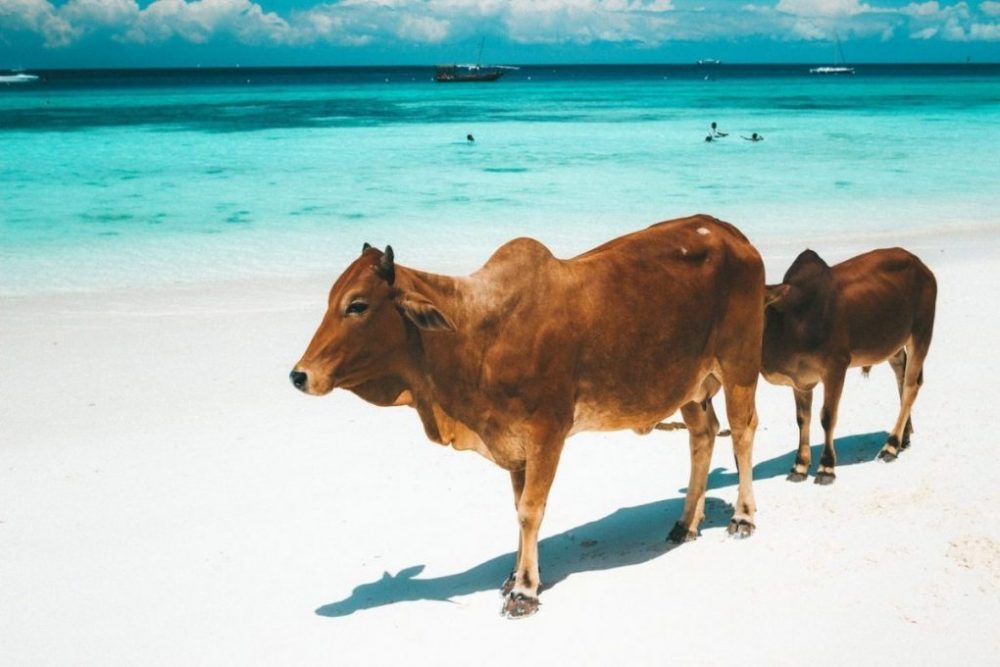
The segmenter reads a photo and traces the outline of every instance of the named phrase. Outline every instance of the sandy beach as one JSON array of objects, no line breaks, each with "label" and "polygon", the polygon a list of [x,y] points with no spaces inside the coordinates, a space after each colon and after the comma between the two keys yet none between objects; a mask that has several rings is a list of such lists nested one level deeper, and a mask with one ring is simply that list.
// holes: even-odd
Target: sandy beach
[{"label": "sandy beach", "polygon": [[[830,264],[880,245],[904,245],[936,272],[939,292],[935,333],[914,415],[913,447],[891,465],[873,460],[897,414],[898,398],[889,365],[848,373],[837,430],[838,478],[831,487],[786,482],[797,436],[791,391],[759,383],[759,425],[754,453],[758,532],[748,541],[725,536],[737,482],[728,438],[716,440],[706,520],[699,540],[671,549],[663,540],[680,511],[689,469],[685,432],[579,434],[567,444],[542,528],[542,611],[518,623],[501,619],[498,588],[512,565],[517,531],[507,473],[472,452],[457,452],[428,442],[413,410],[371,406],[345,391],[318,400],[295,391],[286,378],[322,316],[328,286],[343,267],[294,279],[4,298],[0,312],[0,665],[34,665],[753,664],[996,664],[1000,655],[1000,527],[988,518],[1000,499],[996,446],[987,433],[992,385],[1000,367],[996,346],[1000,232],[996,227],[937,235],[829,238],[812,245]],[[803,243],[758,243],[771,282],[778,281]],[[487,257],[469,257],[469,272]],[[817,418],[812,442],[823,442]]]}]

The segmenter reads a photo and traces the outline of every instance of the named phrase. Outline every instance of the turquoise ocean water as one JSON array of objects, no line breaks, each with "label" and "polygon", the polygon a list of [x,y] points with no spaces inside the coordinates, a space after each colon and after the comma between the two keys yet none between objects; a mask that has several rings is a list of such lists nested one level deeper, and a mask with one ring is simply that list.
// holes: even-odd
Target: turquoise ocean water
[{"label": "turquoise ocean water", "polygon": [[[736,223],[755,241],[816,238],[899,230],[938,230],[1000,223],[1000,66],[882,66],[860,66],[854,77],[809,76],[806,66],[685,66],[525,67],[492,84],[434,84],[429,68],[44,72],[38,84],[0,86],[0,295],[140,286],[311,272],[337,273],[367,242],[393,245],[400,263],[442,270],[467,271],[484,261],[493,247],[514,236],[533,235],[564,256],[659,220],[705,211]],[[710,143],[703,141],[713,120],[730,136]],[[757,144],[742,139],[754,131],[766,138]]]}]

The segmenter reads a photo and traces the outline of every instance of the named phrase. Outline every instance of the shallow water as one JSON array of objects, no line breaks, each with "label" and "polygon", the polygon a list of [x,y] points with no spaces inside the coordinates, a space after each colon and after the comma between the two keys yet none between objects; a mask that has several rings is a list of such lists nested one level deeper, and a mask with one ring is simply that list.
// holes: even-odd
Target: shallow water
[{"label": "shallow water", "polygon": [[[859,66],[855,77],[809,76],[806,67],[632,67],[525,67],[494,84],[434,85],[429,68],[46,72],[38,85],[0,86],[0,294],[154,285],[265,274],[337,273],[366,242],[394,245],[399,262],[437,270],[468,271],[482,262],[494,246],[514,236],[532,235],[565,256],[659,220],[703,211],[730,220],[756,241],[995,224],[1000,195],[1000,162],[991,155],[1000,140],[1000,66]],[[730,136],[705,143],[711,120]],[[766,137],[762,143],[744,141],[754,131]]]}]

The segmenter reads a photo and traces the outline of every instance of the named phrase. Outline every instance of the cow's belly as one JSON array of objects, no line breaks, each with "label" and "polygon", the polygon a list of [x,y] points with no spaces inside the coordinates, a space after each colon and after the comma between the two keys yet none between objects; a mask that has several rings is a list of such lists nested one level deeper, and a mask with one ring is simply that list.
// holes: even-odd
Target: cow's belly
[{"label": "cow's belly", "polygon": [[775,385],[790,386],[794,387],[795,385],[794,379],[789,375],[779,372],[765,372],[761,372],[767,382]]},{"label": "cow's belly", "polygon": [[645,432],[652,429],[655,425],[675,412],[679,406],[653,411],[624,413],[612,407],[578,404],[575,409],[573,426],[570,434],[586,431],[607,431],[631,429]]},{"label": "cow's belly", "polygon": [[852,367],[871,366],[885,361],[891,357],[904,346],[905,341],[889,344],[877,348],[873,348],[865,350],[852,350],[850,366]]},{"label": "cow's belly", "polygon": [[643,433],[651,430],[655,425],[675,412],[688,401],[703,399],[700,390],[704,377],[683,385],[673,384],[669,387],[648,388],[642,394],[634,391],[596,395],[583,393],[574,406],[572,433],[587,431],[635,430]]},{"label": "cow's belly", "polygon": [[802,391],[812,389],[817,383],[821,382],[824,375],[824,361],[821,356],[800,354],[785,360],[784,363],[767,365],[762,369],[761,374],[768,383],[776,385],[789,386]]}]

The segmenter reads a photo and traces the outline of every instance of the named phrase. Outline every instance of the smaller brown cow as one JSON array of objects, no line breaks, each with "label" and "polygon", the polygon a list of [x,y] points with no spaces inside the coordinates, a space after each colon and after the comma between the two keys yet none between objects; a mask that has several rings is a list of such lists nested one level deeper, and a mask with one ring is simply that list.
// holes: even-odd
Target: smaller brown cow
[{"label": "smaller brown cow", "polygon": [[824,449],[814,482],[822,485],[834,482],[836,454],[832,438],[847,368],[861,366],[867,372],[871,365],[888,360],[896,376],[901,404],[897,420],[878,458],[891,462],[909,445],[912,428],[910,411],[923,380],[923,365],[932,336],[937,288],[934,275],[917,257],[900,248],[874,250],[830,267],[814,251],[806,250],[797,257],[779,285],[767,286],[765,301],[765,329],[762,354],[762,372],[768,382],[793,386],[800,435],[797,457],[787,479],[798,482],[805,480],[811,462],[810,431],[812,389],[822,381],[825,395],[820,419],[825,432]]}]

